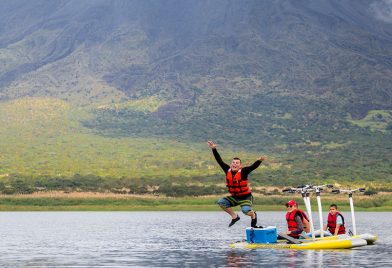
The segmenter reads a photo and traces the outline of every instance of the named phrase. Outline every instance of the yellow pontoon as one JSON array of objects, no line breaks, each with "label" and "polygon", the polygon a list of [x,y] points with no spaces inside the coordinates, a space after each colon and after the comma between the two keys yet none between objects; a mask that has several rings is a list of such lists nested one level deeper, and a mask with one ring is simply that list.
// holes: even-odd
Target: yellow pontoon
[{"label": "yellow pontoon", "polygon": [[230,245],[231,248],[239,248],[252,249],[263,248],[286,249],[306,250],[335,249],[348,249],[367,245],[367,241],[365,239],[357,238],[352,238],[350,239],[320,240],[312,242],[304,242],[300,244],[289,244],[281,242],[275,243],[265,243],[267,244],[259,243],[238,242]]}]

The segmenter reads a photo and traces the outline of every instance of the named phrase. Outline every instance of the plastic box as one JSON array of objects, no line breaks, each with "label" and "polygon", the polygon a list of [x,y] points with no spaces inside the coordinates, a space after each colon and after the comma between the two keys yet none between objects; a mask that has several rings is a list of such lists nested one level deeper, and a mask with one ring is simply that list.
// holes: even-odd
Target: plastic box
[{"label": "plastic box", "polygon": [[256,228],[248,227],[246,230],[246,234],[247,242],[250,243],[276,243],[277,241],[277,230],[276,226],[267,226],[269,227],[261,228]]}]

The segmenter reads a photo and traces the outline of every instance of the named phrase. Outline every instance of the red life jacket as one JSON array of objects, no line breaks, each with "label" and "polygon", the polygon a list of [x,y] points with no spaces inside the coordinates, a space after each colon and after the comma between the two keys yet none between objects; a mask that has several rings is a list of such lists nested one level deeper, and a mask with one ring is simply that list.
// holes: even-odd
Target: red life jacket
[{"label": "red life jacket", "polygon": [[233,176],[231,172],[231,169],[229,169],[226,176],[226,180],[229,193],[233,196],[243,196],[251,193],[251,191],[249,187],[248,186],[248,180],[242,180],[241,175],[241,169],[236,173],[234,177]]},{"label": "red life jacket", "polygon": [[340,215],[342,217],[343,223],[339,228],[338,234],[345,234],[344,219],[343,215],[339,212],[337,212],[333,215],[329,213],[328,216],[328,222],[327,226],[331,234],[334,235],[336,227],[336,220],[338,215]]},{"label": "red life jacket", "polygon": [[[304,224],[304,230],[305,228],[305,224],[304,222],[305,218],[308,222],[309,220],[306,214],[302,210],[296,209],[298,210],[294,210],[291,212],[287,212],[286,215],[286,220],[288,225],[288,229],[289,231],[293,231],[298,229],[298,226],[295,220],[295,216],[298,214],[299,214]],[[295,238],[299,238],[300,234],[292,234],[292,233],[289,235]]]}]

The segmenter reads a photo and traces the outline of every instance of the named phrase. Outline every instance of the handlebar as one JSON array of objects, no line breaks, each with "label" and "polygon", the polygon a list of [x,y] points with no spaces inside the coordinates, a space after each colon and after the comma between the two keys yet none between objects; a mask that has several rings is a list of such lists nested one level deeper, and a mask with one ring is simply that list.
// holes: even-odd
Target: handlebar
[{"label": "handlebar", "polygon": [[316,190],[312,188],[309,188],[312,186],[308,185],[300,185],[305,187],[298,187],[294,188],[296,187],[284,189],[283,188],[282,192],[293,193],[306,193]]},{"label": "handlebar", "polygon": [[[297,187],[283,189],[282,192],[293,193],[307,193],[313,191],[323,191],[323,187],[331,188],[335,187],[334,186],[330,184],[327,184],[318,186],[310,185],[300,185]],[[336,194],[343,193],[347,193],[352,194],[353,192],[357,192],[357,191],[362,193],[366,191],[366,189],[364,188],[358,188],[356,189],[333,189],[332,192],[332,193]]]},{"label": "handlebar", "polygon": [[358,188],[356,189],[346,189],[332,190],[333,193],[349,193],[349,194],[357,191],[362,193],[366,191],[366,189],[364,188]]},{"label": "handlebar", "polygon": [[297,187],[289,188],[282,190],[282,192],[294,193],[298,192],[299,193],[304,193],[314,191],[323,191],[323,188],[321,187],[333,188],[334,186],[330,184],[320,185],[321,186],[310,185],[306,185],[302,184],[304,185],[298,185]]}]

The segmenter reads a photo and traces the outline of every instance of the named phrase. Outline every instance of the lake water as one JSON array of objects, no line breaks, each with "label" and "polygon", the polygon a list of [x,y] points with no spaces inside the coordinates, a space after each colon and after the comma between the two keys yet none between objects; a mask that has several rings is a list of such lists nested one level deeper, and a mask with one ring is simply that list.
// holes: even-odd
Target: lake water
[{"label": "lake water", "polygon": [[[392,236],[391,232],[392,212],[356,212],[357,230],[359,234],[367,232],[379,235],[379,240],[376,245],[349,250],[310,250],[306,251],[267,249],[247,250],[229,248],[229,244],[245,238],[245,229],[250,223],[249,217],[240,214],[241,220],[231,228],[226,228],[230,217],[223,212],[0,212],[0,266],[5,267],[175,267],[347,267],[392,267]],[[263,225],[276,225],[280,231],[286,228],[285,213],[281,212],[259,212],[259,223]],[[351,228],[351,215],[345,212],[346,225]],[[316,212],[314,219],[318,227],[318,217]]]}]

